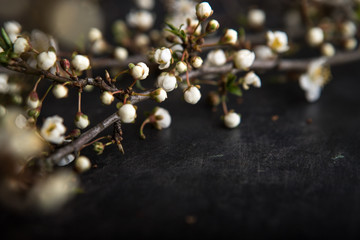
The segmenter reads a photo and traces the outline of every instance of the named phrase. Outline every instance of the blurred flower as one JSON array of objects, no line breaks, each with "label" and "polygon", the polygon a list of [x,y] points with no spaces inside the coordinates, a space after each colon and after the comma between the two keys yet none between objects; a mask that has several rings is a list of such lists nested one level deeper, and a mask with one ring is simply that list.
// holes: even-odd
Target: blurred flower
[{"label": "blurred flower", "polygon": [[65,135],[66,130],[65,126],[63,124],[63,118],[60,117],[56,115],[51,117],[46,118],[41,128],[40,133],[43,138],[51,143],[60,144],[65,140],[64,133]]}]

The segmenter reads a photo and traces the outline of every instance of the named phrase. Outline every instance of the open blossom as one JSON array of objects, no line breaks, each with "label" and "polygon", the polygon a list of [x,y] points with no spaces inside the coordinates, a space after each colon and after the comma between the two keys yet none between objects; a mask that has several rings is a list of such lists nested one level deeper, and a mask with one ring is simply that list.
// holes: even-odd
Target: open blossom
[{"label": "open blossom", "polygon": [[199,90],[196,86],[191,86],[185,90],[184,95],[184,100],[188,103],[192,104],[196,104],[200,99],[201,98],[201,94]]},{"label": "open blossom", "polygon": [[238,35],[237,31],[236,31],[232,29],[227,29],[223,37],[222,38],[221,42],[229,44],[236,44],[238,37]]},{"label": "open blossom", "polygon": [[196,14],[199,20],[204,20],[213,14],[213,11],[209,3],[207,2],[202,2],[196,6]]},{"label": "open blossom", "polygon": [[233,112],[231,112],[227,113],[224,117],[224,125],[229,128],[234,128],[238,126],[240,124],[241,120],[241,116],[237,113]]},{"label": "open blossom", "polygon": [[82,71],[88,69],[90,66],[90,61],[88,57],[83,55],[78,54],[73,58],[72,63],[73,67],[78,71]]},{"label": "open blossom", "polygon": [[156,107],[154,114],[157,119],[155,123],[157,128],[159,129],[168,128],[170,126],[171,122],[171,117],[168,111],[168,110],[165,109],[160,107]]},{"label": "open blossom", "polygon": [[227,59],[226,60],[226,56],[223,50],[222,49],[218,49],[216,50],[210,51],[207,56],[207,61],[211,64],[209,65],[217,66],[221,66],[225,64]]},{"label": "open blossom", "polygon": [[74,122],[77,128],[78,127],[79,129],[83,129],[87,127],[89,127],[87,126],[91,123],[90,122],[87,115],[84,114],[80,112],[78,112],[75,117],[75,121]]},{"label": "open blossom", "polygon": [[258,88],[261,87],[261,81],[258,75],[257,75],[252,71],[248,73],[247,73],[244,78],[243,87],[246,91],[247,90],[249,89],[249,85],[253,85],[253,86]]},{"label": "open blossom", "polygon": [[164,89],[160,88],[159,88],[155,90],[150,94],[152,95],[150,95],[152,99],[153,99],[159,103],[164,101],[167,97],[167,93]]},{"label": "open blossom", "polygon": [[132,11],[127,15],[126,19],[129,25],[129,26],[133,27],[138,28],[144,31],[148,30],[153,26],[154,22],[154,17],[149,11],[143,10],[139,10],[141,11]]},{"label": "open blossom", "polygon": [[253,63],[255,59],[255,53],[250,51],[246,49],[242,49],[235,53],[234,59],[234,63],[236,68],[239,69],[247,70]]},{"label": "open blossom", "polygon": [[37,63],[38,67],[42,69],[47,71],[48,70],[53,66],[54,66],[57,59],[55,52],[51,51],[46,51],[48,52],[41,52],[37,57]]},{"label": "open blossom", "polygon": [[255,28],[260,27],[264,24],[266,16],[264,11],[260,9],[251,9],[248,13],[247,19],[250,26]]},{"label": "open blossom", "polygon": [[330,77],[330,73],[329,69],[324,67],[326,60],[325,58],[321,58],[310,63],[307,72],[301,75],[299,81],[300,87],[305,91],[305,95],[306,99],[310,102],[313,102],[319,99],[321,92],[322,87],[326,84]]},{"label": "open blossom", "polygon": [[173,91],[177,86],[177,82],[176,78],[173,74],[166,72],[162,72],[157,79],[156,85],[161,88],[165,90],[167,92]]},{"label": "open blossom", "polygon": [[123,123],[130,123],[134,122],[137,116],[136,112],[136,108],[131,104],[125,104],[119,108],[118,114],[120,118]]},{"label": "open blossom", "polygon": [[149,74],[149,69],[148,67],[145,63],[141,62],[140,62],[136,64],[136,65],[131,68],[130,72],[133,78],[138,80],[142,80],[146,79]]},{"label": "open blossom", "polygon": [[172,53],[170,49],[164,47],[156,50],[154,55],[154,59],[157,64],[161,64],[159,66],[160,71],[161,70],[169,67],[172,61]]},{"label": "open blossom", "polygon": [[288,42],[288,38],[286,33],[281,31],[277,31],[273,32],[272,31],[268,31],[266,36],[267,38],[267,44],[270,48],[279,53],[281,53],[285,52],[289,49]]},{"label": "open blossom", "polygon": [[14,43],[14,53],[19,54],[21,54],[27,51],[29,48],[30,47],[28,42],[27,39],[20,37],[16,39]]},{"label": "open blossom", "polygon": [[63,119],[56,115],[51,117],[46,118],[44,122],[40,131],[41,136],[46,140],[52,143],[59,144],[61,144],[64,140],[65,139],[64,135],[66,131],[66,129],[64,125],[63,124]]},{"label": "open blossom", "polygon": [[310,29],[307,34],[307,40],[311,47],[312,46],[317,46],[324,42],[324,33],[322,29],[318,27],[314,27]]}]

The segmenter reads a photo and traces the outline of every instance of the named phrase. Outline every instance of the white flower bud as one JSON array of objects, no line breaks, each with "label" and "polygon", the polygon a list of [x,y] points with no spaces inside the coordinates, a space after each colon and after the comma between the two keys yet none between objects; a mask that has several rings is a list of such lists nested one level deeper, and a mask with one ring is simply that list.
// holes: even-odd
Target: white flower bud
[{"label": "white flower bud", "polygon": [[114,55],[116,59],[120,61],[124,61],[126,60],[128,56],[128,52],[126,48],[120,47],[116,47],[114,51]]},{"label": "white flower bud", "polygon": [[207,59],[210,64],[214,66],[221,66],[225,64],[227,60],[224,51],[222,49],[218,49],[216,50],[210,51],[207,56]]},{"label": "white flower bud", "polygon": [[9,92],[10,88],[8,81],[9,76],[8,75],[4,73],[0,73],[0,93],[5,93]]},{"label": "white flower bud", "polygon": [[170,49],[168,48],[162,47],[161,49],[157,49],[154,54],[154,59],[157,64],[160,64],[159,67],[160,70],[167,68],[170,66],[172,59],[172,53]]},{"label": "white flower bud", "polygon": [[358,43],[356,38],[349,38],[345,40],[344,45],[345,49],[348,50],[354,50],[357,46]]},{"label": "white flower bud", "polygon": [[177,62],[176,66],[176,70],[178,73],[182,73],[187,71],[187,65],[184,61],[180,61],[178,62]]},{"label": "white flower bud", "polygon": [[123,123],[130,123],[134,122],[137,116],[135,107],[131,104],[125,104],[119,108],[118,114],[120,118]]},{"label": "white flower bud", "polygon": [[75,168],[78,172],[82,173],[90,169],[91,167],[91,163],[89,159],[85,156],[79,156],[75,161]]},{"label": "white flower bud", "polygon": [[80,112],[79,111],[76,115],[75,120],[76,121],[74,121],[77,128],[82,129],[86,128],[90,124],[90,120],[89,122],[88,116]]},{"label": "white flower bud", "polygon": [[160,88],[157,89],[151,93],[151,98],[158,102],[159,103],[163,102],[167,97],[167,93],[164,89]]},{"label": "white flower bud", "polygon": [[34,109],[40,106],[40,101],[38,97],[38,94],[34,91],[32,91],[29,95],[27,99],[27,106],[32,109]]},{"label": "white flower bud", "polygon": [[126,19],[130,27],[138,28],[143,31],[149,30],[153,25],[154,23],[154,17],[149,11],[143,10],[139,10],[141,11],[135,11],[137,12],[132,11],[127,15]]},{"label": "white flower bud", "polygon": [[30,47],[28,42],[27,39],[20,37],[16,39],[14,43],[14,53],[19,54],[21,54],[29,50]]},{"label": "white flower bud", "polygon": [[134,40],[135,46],[140,48],[145,47],[150,44],[150,38],[145,34],[139,34],[137,35],[136,35]]},{"label": "white flower bud", "polygon": [[202,31],[201,25],[197,25],[199,24],[199,20],[195,19],[190,19],[189,17],[187,24],[188,28],[192,29],[190,31],[191,34],[193,32],[196,27],[195,34],[196,35],[200,35],[201,33],[201,29]]},{"label": "white flower bud", "polygon": [[200,68],[202,66],[203,62],[202,58],[198,56],[195,56],[191,58],[191,63],[194,68]]},{"label": "white flower bud", "polygon": [[114,101],[114,97],[113,94],[112,95],[109,91],[105,91],[101,94],[100,98],[103,104],[108,105],[109,105]]},{"label": "white flower bud", "polygon": [[257,28],[263,26],[263,25],[265,21],[266,16],[264,11],[260,9],[251,9],[248,13],[247,19],[248,21],[249,26],[252,27]]},{"label": "white flower bud", "polygon": [[234,60],[235,67],[238,69],[247,70],[253,63],[255,59],[255,53],[250,51],[246,49],[242,49],[244,50],[239,50],[239,51],[235,53]]},{"label": "white flower bud", "polygon": [[324,42],[324,33],[322,29],[318,27],[314,27],[310,29],[307,34],[307,40],[310,46],[317,46]]},{"label": "white flower bud", "polygon": [[321,48],[321,52],[323,56],[330,57],[335,55],[335,51],[336,51],[334,47],[331,43],[325,43],[323,44],[322,44]]},{"label": "white flower bud", "polygon": [[208,33],[212,33],[216,31],[220,26],[219,22],[217,20],[213,19],[209,21],[206,27],[206,32]]},{"label": "white flower bud", "polygon": [[153,9],[154,5],[155,5],[155,1],[153,0],[135,0],[136,5],[139,7],[139,8],[148,10]]},{"label": "white flower bud", "polygon": [[46,118],[40,131],[41,136],[47,141],[57,144],[61,144],[64,140],[65,139],[64,135],[66,131],[66,129],[64,125],[63,124],[63,119],[56,115],[51,117]]},{"label": "white flower bud", "polygon": [[248,73],[247,73],[244,78],[244,81],[243,86],[246,91],[249,87],[249,85],[253,85],[253,86],[258,88],[261,87],[261,81],[259,77],[252,71]]},{"label": "white flower bud", "polygon": [[91,28],[88,34],[88,39],[89,37],[90,42],[94,42],[98,40],[101,40],[103,38],[102,33],[98,28]]},{"label": "white flower bud", "polygon": [[157,79],[157,84],[156,82],[157,87],[159,87],[163,89],[167,92],[173,91],[177,86],[177,81],[175,76],[174,75],[167,72],[162,72]]},{"label": "white flower bud", "polygon": [[171,122],[171,117],[169,113],[166,109],[159,107],[157,107],[154,114],[156,116],[160,116],[161,118],[160,120],[156,120],[156,124],[159,129],[168,128],[170,126]]},{"label": "white flower bud", "polygon": [[229,128],[233,128],[237,127],[240,123],[241,122],[241,118],[240,115],[234,112],[230,112],[224,116],[224,125]]},{"label": "white flower bud", "polygon": [[95,54],[100,54],[104,53],[107,49],[107,45],[106,41],[102,40],[104,39],[100,39],[93,42],[93,44],[91,46],[91,51]]},{"label": "white flower bud", "polygon": [[55,97],[58,98],[58,99],[67,97],[68,93],[68,88],[61,84],[56,84],[53,89],[52,92]]},{"label": "white flower bud", "polygon": [[4,27],[7,33],[10,34],[18,34],[20,33],[22,28],[20,24],[18,22],[14,21],[9,21],[4,23]]},{"label": "white flower bud", "polygon": [[136,64],[136,65],[131,68],[130,72],[133,78],[138,80],[142,80],[146,79],[149,74],[149,69],[148,67],[145,63],[141,62],[140,62]]},{"label": "white flower bud", "polygon": [[349,38],[354,37],[357,31],[357,27],[355,23],[351,21],[345,21],[347,22],[342,23],[341,28],[342,35],[347,38]]},{"label": "white flower bud", "polygon": [[213,14],[213,11],[209,3],[207,2],[202,2],[196,6],[196,14],[198,18],[200,21],[204,20]]},{"label": "white flower bud", "polygon": [[80,71],[87,70],[90,66],[90,61],[88,57],[83,55],[79,55],[79,54],[75,56],[74,57],[72,60],[72,64],[74,68],[78,71]]},{"label": "white flower bud", "polygon": [[184,95],[184,100],[188,103],[192,104],[196,104],[200,99],[201,98],[201,94],[199,90],[196,86],[190,86],[189,88],[185,90]]},{"label": "white flower bud", "polygon": [[223,37],[222,38],[221,42],[223,43],[232,44],[236,44],[238,38],[238,34],[237,31],[236,31],[232,29],[227,29]]},{"label": "white flower bud", "polygon": [[40,68],[44,70],[48,70],[53,66],[55,65],[57,59],[56,54],[52,51],[49,51],[45,52],[41,52],[37,57],[37,66]]},{"label": "white flower bud", "polygon": [[268,31],[266,36],[267,38],[267,44],[270,48],[279,53],[281,53],[286,51],[289,49],[288,42],[288,38],[286,33],[281,31],[277,31],[273,32],[272,31]]},{"label": "white flower bud", "polygon": [[256,58],[257,59],[265,60],[274,58],[275,56],[275,55],[271,49],[267,46],[263,45],[259,45],[254,48],[254,50]]}]

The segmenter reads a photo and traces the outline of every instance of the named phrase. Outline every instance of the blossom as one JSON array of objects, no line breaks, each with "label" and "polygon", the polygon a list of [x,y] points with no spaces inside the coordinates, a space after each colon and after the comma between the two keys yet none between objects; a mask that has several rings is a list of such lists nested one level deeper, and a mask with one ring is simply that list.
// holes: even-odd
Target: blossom
[{"label": "blossom", "polygon": [[131,104],[125,104],[119,108],[118,114],[120,118],[123,123],[129,123],[134,122],[137,116],[136,112],[136,108]]},{"label": "blossom", "polygon": [[289,49],[288,42],[288,38],[286,33],[281,31],[277,31],[273,32],[272,31],[268,31],[266,36],[267,38],[267,45],[273,50],[279,53],[282,53],[288,50]]},{"label": "blossom", "polygon": [[219,22],[217,20],[213,19],[209,21],[206,27],[206,32],[209,33],[215,32],[220,26]]},{"label": "blossom", "polygon": [[247,73],[244,78],[243,87],[246,91],[247,90],[249,89],[249,85],[253,85],[253,86],[258,88],[261,87],[261,81],[259,77],[252,71],[248,73]]},{"label": "blossom", "polygon": [[213,14],[213,11],[209,3],[207,2],[202,2],[196,6],[196,14],[198,18],[200,21],[204,20]]},{"label": "blossom", "polygon": [[150,95],[152,99],[153,99],[159,103],[164,101],[167,97],[167,93],[164,89],[160,88],[157,89],[150,94],[152,95]]},{"label": "blossom", "polygon": [[14,43],[14,53],[18,54],[22,54],[22,53],[27,51],[29,48],[30,47],[28,42],[27,39],[20,37],[16,39]]},{"label": "blossom", "polygon": [[357,31],[357,27],[355,23],[351,21],[345,21],[345,22],[341,24],[341,32],[343,36],[347,38],[354,37]]},{"label": "blossom", "polygon": [[238,38],[238,34],[237,31],[236,31],[232,29],[227,29],[223,37],[222,38],[221,42],[223,43],[232,44],[236,44]]},{"label": "blossom", "polygon": [[158,129],[168,128],[170,126],[171,122],[171,117],[168,111],[168,110],[165,109],[160,107],[156,107],[155,110],[154,114],[156,118],[155,124]]},{"label": "blossom", "polygon": [[80,112],[78,112],[75,117],[75,121],[74,122],[77,128],[78,127],[79,129],[83,129],[87,127],[89,127],[87,126],[91,123],[90,122],[87,115],[84,114]]},{"label": "blossom", "polygon": [[37,63],[38,67],[45,71],[49,70],[52,66],[54,66],[57,59],[55,52],[51,51],[46,51],[48,52],[41,52],[37,57]]},{"label": "blossom", "polygon": [[139,62],[131,68],[130,72],[133,78],[138,80],[142,80],[146,79],[149,74],[149,70],[148,66],[144,63],[143,62]]},{"label": "blossom", "polygon": [[90,169],[91,167],[91,163],[89,159],[85,156],[79,156],[75,161],[75,168],[78,172],[82,173]]},{"label": "blossom", "polygon": [[165,90],[167,92],[173,91],[177,86],[177,82],[176,78],[173,74],[166,72],[162,72],[157,79],[156,85],[161,88]]},{"label": "blossom", "polygon": [[154,59],[156,63],[160,64],[159,67],[160,70],[167,68],[170,66],[172,59],[172,53],[170,49],[168,48],[163,47],[161,48],[156,50],[154,55]]},{"label": "blossom", "polygon": [[334,46],[330,43],[324,43],[323,45],[322,43],[321,50],[322,55],[327,56],[325,57],[330,57],[335,55],[335,51],[336,51]]},{"label": "blossom", "polygon": [[227,113],[224,117],[224,125],[229,128],[234,128],[238,126],[240,124],[241,120],[241,116],[237,113],[233,112],[231,112]]},{"label": "blossom", "polygon": [[78,71],[82,71],[88,69],[90,66],[90,61],[88,57],[83,55],[78,54],[74,56],[71,63],[72,63],[73,67]]},{"label": "blossom", "polygon": [[64,127],[63,122],[63,118],[60,117],[56,115],[51,117],[46,118],[44,122],[40,131],[41,136],[46,140],[52,143],[59,144],[61,144],[64,140],[65,139],[64,135],[66,131],[65,125]]},{"label": "blossom", "polygon": [[176,66],[176,70],[178,73],[182,73],[187,71],[187,65],[184,61],[180,61],[178,62],[177,62]]},{"label": "blossom", "polygon": [[149,11],[143,10],[139,10],[141,11],[132,11],[127,15],[126,19],[129,25],[129,26],[133,27],[138,28],[144,31],[148,30],[153,26],[154,22],[154,17]]},{"label": "blossom", "polygon": [[272,50],[268,46],[264,45],[259,45],[255,47],[254,50],[256,58],[257,59],[265,60],[274,58],[275,56],[275,55]]},{"label": "blossom", "polygon": [[299,81],[300,86],[305,92],[305,96],[308,102],[314,102],[319,99],[321,92],[322,87],[326,84],[330,77],[330,73],[329,69],[324,67],[326,60],[325,58],[321,58],[319,59],[314,61],[309,64],[307,72],[301,75]]},{"label": "blossom", "polygon": [[153,8],[155,4],[155,1],[153,0],[135,0],[136,5],[140,8],[144,9],[149,10]]},{"label": "blossom", "polygon": [[324,33],[322,29],[318,27],[314,27],[310,29],[307,34],[307,40],[311,47],[312,46],[317,46],[321,44],[324,40]]},{"label": "blossom", "polygon": [[199,90],[196,86],[191,86],[185,90],[184,93],[184,100],[188,103],[192,104],[196,104],[200,99],[201,98],[201,94]]},{"label": "blossom", "polygon": [[247,18],[249,26],[253,27],[255,28],[260,27],[264,24],[266,16],[264,11],[260,9],[251,9],[248,13]]},{"label": "blossom", "polygon": [[242,49],[235,53],[234,59],[234,63],[236,68],[239,69],[247,70],[253,63],[255,59],[255,53],[246,49]]},{"label": "blossom", "polygon": [[100,98],[103,104],[108,105],[109,105],[114,101],[114,97],[112,93],[108,91],[104,91],[101,95]]},{"label": "blossom", "polygon": [[21,31],[22,27],[18,22],[14,21],[9,21],[4,23],[4,27],[11,41],[11,42],[15,42],[15,41],[19,35]]},{"label": "blossom", "polygon": [[61,84],[56,84],[53,89],[52,91],[53,95],[57,98],[63,98],[67,97],[68,93],[68,88]]},{"label": "blossom", "polygon": [[218,49],[216,50],[210,51],[207,56],[207,59],[210,64],[210,65],[217,66],[221,66],[225,64],[227,59],[226,60],[226,56],[223,50],[222,49]]},{"label": "blossom", "polygon": [[199,68],[201,67],[203,62],[202,58],[198,56],[195,56],[191,58],[191,63],[194,68]]},{"label": "blossom", "polygon": [[116,59],[120,61],[124,61],[126,60],[128,56],[128,52],[126,48],[120,47],[116,47],[114,51],[114,55]]}]

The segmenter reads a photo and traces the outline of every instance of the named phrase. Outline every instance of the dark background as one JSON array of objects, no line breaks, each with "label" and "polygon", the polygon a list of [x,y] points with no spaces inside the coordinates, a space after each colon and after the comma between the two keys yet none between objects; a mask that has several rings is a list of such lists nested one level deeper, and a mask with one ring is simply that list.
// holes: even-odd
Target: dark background
[{"label": "dark background", "polygon": [[[161,131],[149,127],[145,128],[146,140],[139,140],[138,129],[141,121],[124,127],[124,146],[126,154],[122,155],[112,146],[99,156],[90,151],[85,152],[97,167],[81,175],[81,186],[84,191],[69,202],[58,212],[50,215],[43,215],[32,212],[18,212],[1,205],[0,224],[2,239],[24,239],[81,237],[85,238],[116,237],[146,238],[153,237],[186,239],[203,237],[210,238],[230,237],[237,238],[293,238],[305,239],[325,237],[334,237],[344,239],[358,239],[360,235],[360,171],[359,148],[360,130],[359,126],[360,90],[358,63],[332,68],[333,79],[325,88],[319,101],[311,104],[306,102],[303,92],[296,83],[274,84],[272,75],[262,75],[263,87],[245,92],[243,104],[237,104],[235,99],[229,106],[242,114],[242,122],[238,128],[232,130],[223,128],[220,119],[221,112],[212,112],[203,99],[196,105],[190,105],[181,100],[181,90],[169,94],[170,98],[160,105],[170,110],[173,120],[171,128]],[[85,96],[89,104],[85,109],[93,124],[114,111],[113,107],[101,107],[97,97]],[[49,116],[56,112],[62,117],[75,109],[70,98],[62,101],[58,108],[45,108],[44,116]],[[138,105],[140,111],[150,110],[155,104],[145,102]],[[60,103],[53,99],[46,104],[52,105]],[[277,122],[272,120],[273,115],[279,115]],[[145,118],[139,114],[139,121]]]}]

